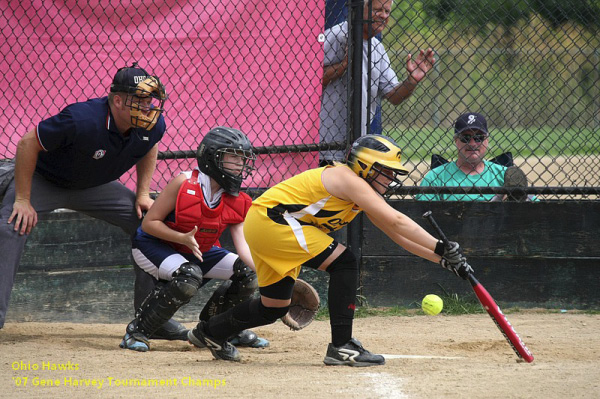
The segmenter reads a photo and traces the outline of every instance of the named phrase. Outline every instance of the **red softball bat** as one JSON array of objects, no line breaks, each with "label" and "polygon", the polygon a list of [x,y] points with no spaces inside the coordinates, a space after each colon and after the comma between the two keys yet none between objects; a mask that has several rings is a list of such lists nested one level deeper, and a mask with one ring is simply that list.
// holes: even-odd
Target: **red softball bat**
[{"label": "red softball bat", "polygon": [[480,302],[514,350],[518,357],[529,363],[533,362],[534,358],[533,355],[523,342],[514,328],[492,297],[479,281],[478,281],[471,272],[468,277],[474,291]]},{"label": "red softball bat", "polygon": [[[512,325],[503,313],[492,297],[479,281],[474,277],[473,273],[468,273],[468,279],[474,291],[480,302],[497,326],[513,349],[519,358],[524,360],[529,363],[533,362],[534,358],[532,354],[521,339]],[[436,231],[446,247],[449,247],[449,242],[446,236],[433,217],[432,212],[428,211],[423,215],[429,222]]]}]

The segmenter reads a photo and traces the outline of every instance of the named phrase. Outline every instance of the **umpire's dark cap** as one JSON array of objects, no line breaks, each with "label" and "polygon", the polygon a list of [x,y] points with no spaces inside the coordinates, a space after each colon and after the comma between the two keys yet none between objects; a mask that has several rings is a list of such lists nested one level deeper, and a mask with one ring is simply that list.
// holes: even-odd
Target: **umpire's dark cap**
[{"label": "umpire's dark cap", "polygon": [[110,89],[111,92],[121,92],[130,93],[134,92],[138,84],[146,79],[150,75],[143,69],[138,66],[137,62],[135,62],[129,67],[124,67],[119,69],[115,75],[112,83]]},{"label": "umpire's dark cap", "polygon": [[461,133],[467,130],[478,130],[488,135],[488,131],[486,119],[482,114],[473,112],[469,112],[461,115],[456,121],[454,126],[455,132],[455,136],[457,136]]}]

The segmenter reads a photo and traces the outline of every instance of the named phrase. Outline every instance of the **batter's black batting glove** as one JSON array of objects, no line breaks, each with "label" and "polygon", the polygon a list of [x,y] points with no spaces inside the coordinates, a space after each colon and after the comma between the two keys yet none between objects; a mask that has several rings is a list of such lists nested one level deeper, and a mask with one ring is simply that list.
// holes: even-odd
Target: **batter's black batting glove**
[{"label": "batter's black batting glove", "polygon": [[443,241],[439,240],[434,251],[437,254],[447,261],[447,262],[456,263],[460,261],[461,257],[463,257],[462,252],[458,243],[456,242],[448,241],[449,246],[444,245]]},{"label": "batter's black batting glove", "polygon": [[466,258],[461,255],[459,262],[450,262],[443,258],[441,259],[440,264],[442,267],[451,271],[458,276],[466,280],[469,274],[474,272],[471,266],[467,262]]}]

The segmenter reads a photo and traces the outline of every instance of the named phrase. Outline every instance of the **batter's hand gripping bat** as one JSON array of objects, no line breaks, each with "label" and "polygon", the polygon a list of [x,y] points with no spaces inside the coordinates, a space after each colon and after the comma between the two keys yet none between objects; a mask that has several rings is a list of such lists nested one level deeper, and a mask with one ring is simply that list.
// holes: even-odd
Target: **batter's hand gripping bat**
[{"label": "batter's hand gripping bat", "polygon": [[[513,349],[519,358],[529,363],[533,362],[534,358],[532,354],[521,339],[513,327],[489,293],[474,276],[473,273],[468,273],[468,279],[475,293],[483,307],[488,313]],[[431,210],[422,215],[429,221],[445,245],[449,247],[449,241],[434,219]]]}]

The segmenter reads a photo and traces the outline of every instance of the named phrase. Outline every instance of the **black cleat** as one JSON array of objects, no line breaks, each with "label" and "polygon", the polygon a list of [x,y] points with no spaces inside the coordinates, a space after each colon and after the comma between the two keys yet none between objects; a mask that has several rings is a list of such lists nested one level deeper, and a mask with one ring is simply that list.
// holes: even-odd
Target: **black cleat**
[{"label": "black cleat", "polygon": [[149,337],[151,339],[176,340],[188,341],[188,329],[186,328],[180,323],[172,319],[170,319]]},{"label": "black cleat", "polygon": [[188,332],[188,341],[199,348],[208,348],[216,359],[232,361],[241,361],[241,356],[236,347],[224,339],[222,340],[215,339],[206,333],[206,322],[201,321],[196,327]]},{"label": "black cleat", "polygon": [[327,365],[346,365],[356,367],[366,367],[376,365],[381,365],[385,364],[385,360],[383,356],[370,353],[369,351],[363,348],[361,343],[353,338],[345,344],[339,347],[335,347],[331,342],[328,347],[324,362]]}]

